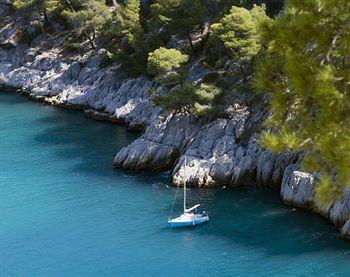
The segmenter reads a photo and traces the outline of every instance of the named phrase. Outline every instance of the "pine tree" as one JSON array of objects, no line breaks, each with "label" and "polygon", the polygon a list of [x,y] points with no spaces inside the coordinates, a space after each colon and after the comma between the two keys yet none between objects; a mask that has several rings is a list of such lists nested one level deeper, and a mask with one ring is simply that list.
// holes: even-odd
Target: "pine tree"
[{"label": "pine tree", "polygon": [[72,9],[73,5],[70,1],[64,0],[45,0],[45,8],[48,14],[51,15],[58,15],[60,16],[65,10],[69,10]]},{"label": "pine tree", "polygon": [[117,6],[115,15],[114,28],[115,35],[121,40],[124,38],[128,41],[126,42],[135,49],[139,46],[141,39],[142,41],[143,31],[141,26],[140,15],[140,0],[127,0],[122,4]]},{"label": "pine tree", "polygon": [[220,21],[221,22],[212,25],[211,42],[216,45],[214,51],[220,55],[224,55],[228,53],[228,57],[232,59],[236,62],[245,63],[250,63],[255,56],[260,52],[262,46],[258,32],[258,23],[261,21],[269,20],[268,19],[265,13],[265,8],[263,5],[262,7],[254,5],[253,9],[249,10],[239,7],[232,7],[229,14],[225,15]]},{"label": "pine tree", "polygon": [[148,46],[145,41],[144,36],[144,31],[141,24],[141,5],[140,0],[127,0],[122,3],[116,5],[115,12],[113,16],[112,25],[110,29],[110,35],[114,48],[110,56],[121,65],[121,68],[130,75],[136,76],[145,73],[145,70],[147,62],[148,52]]},{"label": "pine tree", "polygon": [[81,34],[85,36],[89,41],[91,48],[94,49],[96,48],[95,41],[96,35],[103,30],[107,22],[111,19],[111,15],[109,10],[107,6],[105,5],[105,1],[101,0],[88,0],[83,2],[80,9],[76,9],[71,4],[71,9],[63,12],[63,15],[67,17],[68,20],[76,31]]},{"label": "pine tree", "polygon": [[321,203],[326,203],[340,196],[345,187],[350,184],[350,123],[349,119],[350,109],[350,97],[348,92],[350,81],[350,18],[349,14],[350,4],[349,0],[312,0],[308,1],[288,0],[283,15],[270,22],[261,26],[263,38],[267,43],[267,53],[257,66],[257,77],[255,82],[258,89],[268,91],[271,96],[271,115],[267,122],[268,131],[263,134],[262,139],[263,145],[272,150],[279,151],[301,151],[305,154],[303,166],[310,171],[316,171],[320,177],[317,189],[316,198]]},{"label": "pine tree", "polygon": [[207,14],[206,8],[204,3],[200,0],[156,0],[154,4],[151,5],[151,14],[152,18],[151,22],[153,26],[159,28],[164,27],[174,34],[186,35],[189,41],[192,50],[193,52],[194,48],[191,36],[191,31],[195,30],[201,27],[204,23],[205,18]]}]

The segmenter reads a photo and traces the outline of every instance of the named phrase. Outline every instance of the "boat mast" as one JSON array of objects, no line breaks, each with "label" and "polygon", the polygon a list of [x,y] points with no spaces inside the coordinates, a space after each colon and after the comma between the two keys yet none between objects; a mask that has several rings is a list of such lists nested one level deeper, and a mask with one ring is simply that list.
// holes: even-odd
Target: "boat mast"
[{"label": "boat mast", "polygon": [[186,211],[186,180],[184,183],[184,214]]},{"label": "boat mast", "polygon": [[[183,188],[184,194],[184,205],[183,203],[184,207],[184,213],[186,213],[186,179],[184,182],[184,190]],[[184,164],[185,162],[185,168],[186,166],[186,157],[185,155]]]}]

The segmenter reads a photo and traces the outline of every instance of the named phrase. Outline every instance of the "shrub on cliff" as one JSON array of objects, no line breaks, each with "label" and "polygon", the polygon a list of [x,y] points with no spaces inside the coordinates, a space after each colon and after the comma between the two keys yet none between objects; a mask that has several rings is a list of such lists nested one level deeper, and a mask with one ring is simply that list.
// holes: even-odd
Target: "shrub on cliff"
[{"label": "shrub on cliff", "polygon": [[264,40],[268,42],[266,55],[259,63],[256,69],[257,73],[256,84],[257,88],[262,91],[268,91],[271,96],[271,115],[266,124],[274,131],[268,131],[263,134],[262,139],[263,145],[269,149],[276,151],[301,151],[305,153],[304,164],[305,168],[311,172],[315,170],[319,172],[320,178],[317,188],[316,199],[322,202],[329,202],[340,196],[345,187],[350,184],[350,123],[349,119],[350,109],[349,85],[350,81],[350,31],[349,16],[350,4],[349,0],[323,1],[301,1],[289,0],[282,16],[264,25],[262,29]]},{"label": "shrub on cliff", "polygon": [[175,111],[175,112],[182,111],[188,111],[193,113],[199,116],[206,116],[212,114],[215,110],[214,104],[217,97],[221,95],[221,89],[212,84],[202,84],[196,88],[191,82],[185,82],[177,87],[168,95],[157,95],[152,99],[156,104],[161,106],[168,110]]},{"label": "shrub on cliff", "polygon": [[79,3],[75,1],[57,0],[13,0],[12,4],[14,8],[23,12],[23,15],[28,16],[26,17],[36,16],[38,20],[42,21],[43,28],[52,23],[60,17],[65,10],[69,10],[73,8],[73,2],[75,7],[80,7]]},{"label": "shrub on cliff", "polygon": [[46,0],[13,0],[12,4],[14,8],[21,11],[26,17],[30,17],[35,16],[38,21],[42,25],[40,25],[42,33],[45,33],[45,28],[49,23],[46,6]]},{"label": "shrub on cliff", "polygon": [[17,34],[17,39],[18,43],[23,44],[29,44],[37,37],[41,34],[42,34],[42,29],[43,28],[39,27],[39,24],[36,24],[26,27],[20,29]]},{"label": "shrub on cliff", "polygon": [[181,85],[180,85],[174,89],[173,90],[169,95],[157,95],[153,97],[153,102],[158,105],[168,110],[174,111],[176,112],[186,110],[190,107],[195,103],[195,88],[191,83],[187,82]]},{"label": "shrub on cliff", "polygon": [[148,73],[154,76],[158,76],[167,71],[170,71],[179,68],[180,66],[188,61],[188,55],[182,54],[179,50],[173,49],[169,49],[162,47],[160,47],[153,52],[149,53],[148,59],[147,68]]},{"label": "shrub on cliff", "polygon": [[216,99],[222,94],[222,90],[218,87],[213,84],[208,84],[202,83],[195,91],[195,95],[196,101],[193,107],[194,113],[200,116],[204,116],[211,115],[214,113],[216,108],[214,104],[215,104]]}]

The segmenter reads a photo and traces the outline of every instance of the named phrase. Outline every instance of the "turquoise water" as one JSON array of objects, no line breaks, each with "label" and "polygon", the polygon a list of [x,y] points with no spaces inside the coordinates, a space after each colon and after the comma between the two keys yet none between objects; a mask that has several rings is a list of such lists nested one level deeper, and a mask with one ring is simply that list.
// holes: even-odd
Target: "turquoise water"
[{"label": "turquoise water", "polygon": [[[0,93],[0,142],[1,252],[0,256],[1,276],[278,276],[286,274],[296,276],[350,276],[350,243],[340,239],[334,227],[325,220],[311,213],[300,210],[292,214],[291,208],[281,205],[277,192],[266,190],[243,189],[189,190],[189,202],[194,204],[200,201],[211,216],[210,223],[190,229],[167,229],[166,223],[176,189],[169,187],[169,174],[137,174],[112,169],[111,164],[116,151],[136,138],[135,134],[128,133],[125,128],[84,118],[82,113],[43,105],[14,94]],[[181,207],[180,200],[175,206],[178,211]]]}]

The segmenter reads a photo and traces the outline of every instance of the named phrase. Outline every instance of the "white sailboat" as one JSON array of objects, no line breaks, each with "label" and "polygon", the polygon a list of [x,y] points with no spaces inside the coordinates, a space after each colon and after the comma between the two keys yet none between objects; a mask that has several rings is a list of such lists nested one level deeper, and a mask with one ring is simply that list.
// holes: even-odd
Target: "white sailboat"
[{"label": "white sailboat", "polygon": [[[200,205],[201,204],[197,204],[192,207],[187,209],[186,206],[186,196],[187,198],[186,191],[186,182],[184,183],[183,194],[183,212],[180,216],[173,219],[169,219],[167,224],[171,227],[177,227],[192,226],[200,224],[209,221],[209,215],[203,212],[202,214],[197,213],[193,213]],[[185,158],[185,166],[186,164],[186,156]]]}]

